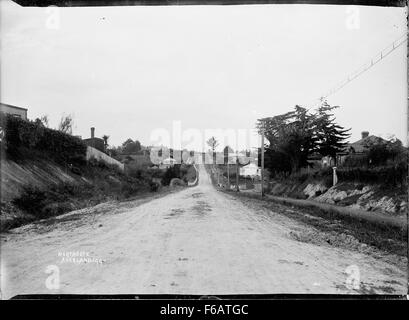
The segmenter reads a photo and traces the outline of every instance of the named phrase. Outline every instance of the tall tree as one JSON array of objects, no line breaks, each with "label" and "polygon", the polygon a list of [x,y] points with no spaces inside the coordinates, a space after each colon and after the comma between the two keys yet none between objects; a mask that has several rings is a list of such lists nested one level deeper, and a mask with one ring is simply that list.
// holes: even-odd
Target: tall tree
[{"label": "tall tree", "polygon": [[215,151],[216,147],[220,144],[219,143],[215,138],[216,137],[212,137],[206,142],[209,147],[211,148],[213,156],[213,162],[215,165],[216,161],[216,155]]},{"label": "tall tree", "polygon": [[103,135],[102,140],[103,138],[104,144],[104,149],[106,153],[108,146],[108,144],[109,136],[107,135]]},{"label": "tall tree", "polygon": [[206,142],[209,147],[210,147],[213,152],[215,152],[216,147],[220,144],[219,143],[215,138],[216,137],[212,137]]},{"label": "tall tree", "polygon": [[141,151],[142,147],[140,142],[137,140],[134,141],[135,145],[136,152],[137,152]]},{"label": "tall tree", "polygon": [[331,112],[339,106],[330,106],[326,101],[322,101],[321,106],[317,110],[317,122],[316,124],[317,128],[318,152],[323,156],[330,156],[335,159],[338,152],[344,151],[347,144],[346,139],[350,137],[350,129],[346,129],[335,122],[335,115]]},{"label": "tall tree", "polygon": [[73,119],[72,115],[68,115],[64,116],[64,114],[61,118],[58,128],[58,130],[64,133],[68,134],[72,134]]},{"label": "tall tree", "polygon": [[36,119],[35,122],[43,126],[48,128],[49,126],[49,120],[47,115],[45,115],[41,116],[42,117]]},{"label": "tall tree", "polygon": [[129,138],[122,144],[122,152],[125,154],[130,154],[139,152],[141,149],[141,145],[139,141],[137,140],[133,141],[133,140]]},{"label": "tall tree", "polygon": [[308,165],[308,156],[316,150],[317,144],[317,138],[315,133],[316,125],[316,115],[308,113],[308,110],[300,106],[296,105],[294,110],[281,115],[267,118],[259,119],[256,125],[259,131],[259,132],[264,131],[265,136],[269,143],[268,148],[287,155],[290,160],[292,172],[294,172]]}]

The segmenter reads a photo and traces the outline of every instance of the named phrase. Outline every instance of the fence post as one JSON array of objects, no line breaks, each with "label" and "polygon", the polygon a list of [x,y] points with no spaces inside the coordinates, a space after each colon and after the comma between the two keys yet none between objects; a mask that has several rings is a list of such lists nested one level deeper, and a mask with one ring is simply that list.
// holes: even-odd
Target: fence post
[{"label": "fence post", "polygon": [[236,153],[236,191],[238,192],[240,191],[239,186],[239,162],[238,153]]},{"label": "fence post", "polygon": [[337,167],[333,167],[332,170],[333,168],[333,186],[335,186],[337,184],[338,180],[336,171]]},{"label": "fence post", "polygon": [[230,180],[229,165],[229,159],[227,159],[227,177],[228,183],[227,181],[228,190],[230,190]]}]

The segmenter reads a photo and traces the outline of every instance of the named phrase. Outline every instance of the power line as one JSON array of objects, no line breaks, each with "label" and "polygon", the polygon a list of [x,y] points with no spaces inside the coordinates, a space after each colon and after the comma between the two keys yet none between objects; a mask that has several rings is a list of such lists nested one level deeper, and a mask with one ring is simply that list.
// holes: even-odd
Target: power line
[{"label": "power line", "polygon": [[403,34],[392,43],[376,55],[367,63],[363,65],[354,72],[352,73],[341,82],[323,95],[318,99],[314,100],[310,107],[318,105],[320,101],[334,94],[351,82],[370,69],[381,61],[407,41],[407,36],[408,32],[407,31]]}]

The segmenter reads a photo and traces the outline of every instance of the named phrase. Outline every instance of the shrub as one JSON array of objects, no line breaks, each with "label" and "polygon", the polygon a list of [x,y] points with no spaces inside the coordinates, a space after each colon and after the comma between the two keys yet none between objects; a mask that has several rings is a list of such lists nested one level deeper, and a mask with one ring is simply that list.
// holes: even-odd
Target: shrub
[{"label": "shrub", "polygon": [[11,202],[19,208],[29,213],[34,215],[38,215],[41,211],[44,205],[47,198],[46,192],[31,186],[23,188],[23,190],[19,197],[16,198]]},{"label": "shrub", "polygon": [[173,187],[180,186],[184,186],[187,184],[184,181],[178,178],[173,178],[170,182],[170,186]]},{"label": "shrub", "polygon": [[70,164],[81,165],[85,165],[86,146],[81,139],[65,133],[44,127],[41,122],[27,121],[8,115],[2,115],[3,119],[2,126],[5,126],[5,147],[8,155],[12,157],[18,156],[21,149],[36,150],[47,154],[49,158],[60,164],[66,165]]},{"label": "shrub", "polygon": [[397,158],[402,153],[402,149],[398,144],[392,143],[378,143],[380,144],[376,144],[369,146],[369,149],[368,156],[370,163],[370,165],[377,166],[384,165],[386,164],[388,160],[393,160]]},{"label": "shrub", "polygon": [[363,155],[357,156],[352,154],[352,155],[347,156],[343,164],[341,165],[344,167],[367,167],[369,163],[369,159],[367,155]]},{"label": "shrub", "polygon": [[400,163],[399,165],[386,167],[366,168],[359,168],[345,169],[345,168],[337,170],[337,174],[340,181],[363,182],[368,183],[378,183],[387,186],[392,186],[394,187],[403,186],[407,184],[406,180],[408,171],[407,163]]},{"label": "shrub", "polygon": [[153,192],[157,192],[159,188],[159,184],[155,182],[150,182],[150,191]]},{"label": "shrub", "polygon": [[44,206],[40,212],[39,211],[39,216],[42,218],[46,218],[55,216],[63,214],[70,211],[75,210],[75,206],[70,202],[63,202],[59,203],[50,203]]},{"label": "shrub", "polygon": [[180,178],[181,173],[180,170],[180,165],[174,165],[166,170],[163,176],[162,180],[162,184],[166,186],[170,184],[170,183],[173,178]]},{"label": "shrub", "polygon": [[128,198],[135,195],[141,190],[141,186],[140,185],[135,183],[126,182],[122,184],[121,193],[121,194],[124,198]]}]

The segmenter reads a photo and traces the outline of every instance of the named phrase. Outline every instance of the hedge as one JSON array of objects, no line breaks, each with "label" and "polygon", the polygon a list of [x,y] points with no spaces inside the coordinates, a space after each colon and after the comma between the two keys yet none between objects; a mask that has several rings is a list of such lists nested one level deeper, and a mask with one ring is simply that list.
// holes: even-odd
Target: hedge
[{"label": "hedge", "polygon": [[28,121],[9,115],[2,114],[2,126],[5,130],[4,144],[7,154],[10,156],[18,157],[23,148],[29,151],[36,151],[43,152],[48,157],[60,164],[67,165],[67,164],[80,165],[85,164],[86,152],[86,146],[81,139],[59,131],[44,127],[40,122]]},{"label": "hedge", "polygon": [[368,168],[339,169],[338,168],[337,174],[339,181],[356,181],[370,183],[378,183],[389,186],[405,186],[407,183],[408,168],[406,163],[401,163],[395,166]]}]

